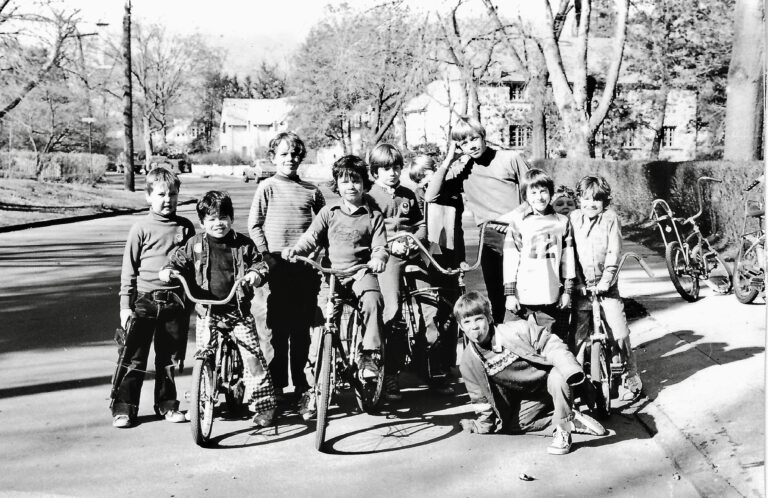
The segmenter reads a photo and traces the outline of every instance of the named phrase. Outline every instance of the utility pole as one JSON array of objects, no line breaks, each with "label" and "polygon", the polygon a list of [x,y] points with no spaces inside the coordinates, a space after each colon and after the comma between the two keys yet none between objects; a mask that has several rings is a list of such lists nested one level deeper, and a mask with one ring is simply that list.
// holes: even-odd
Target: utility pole
[{"label": "utility pole", "polygon": [[123,56],[125,67],[124,72],[123,95],[123,104],[124,140],[123,138],[125,167],[124,172],[124,189],[130,191],[135,191],[135,181],[133,165],[133,158],[134,146],[133,142],[132,97],[131,27],[131,0],[125,0],[125,10],[123,20]]}]

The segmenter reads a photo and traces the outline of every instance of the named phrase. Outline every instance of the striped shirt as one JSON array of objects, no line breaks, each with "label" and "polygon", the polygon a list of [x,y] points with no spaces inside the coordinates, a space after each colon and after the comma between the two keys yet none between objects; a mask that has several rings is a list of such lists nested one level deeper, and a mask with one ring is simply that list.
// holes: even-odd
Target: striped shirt
[{"label": "striped shirt", "polygon": [[288,177],[278,174],[261,182],[258,187],[251,206],[248,220],[249,234],[254,241],[259,252],[279,253],[285,248],[293,247],[312,222],[313,214],[317,214],[325,204],[325,199],[316,185],[303,181],[297,176]]},{"label": "striped shirt", "polygon": [[503,272],[505,295],[518,295],[521,304],[538,305],[546,305],[556,303],[560,294],[561,280],[566,279],[566,292],[570,292],[576,272],[573,244],[572,227],[567,217],[557,213],[549,206],[543,215],[536,213],[529,204],[525,203],[504,217],[510,222],[504,243],[503,262]]}]

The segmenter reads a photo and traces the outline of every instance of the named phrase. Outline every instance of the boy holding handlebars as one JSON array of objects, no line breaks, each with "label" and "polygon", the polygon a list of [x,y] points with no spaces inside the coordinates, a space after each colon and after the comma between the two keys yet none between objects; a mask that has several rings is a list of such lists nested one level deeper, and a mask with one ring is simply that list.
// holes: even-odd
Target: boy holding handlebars
[{"label": "boy holding handlebars", "polygon": [[[225,192],[209,191],[197,202],[197,212],[204,232],[197,234],[182,247],[171,254],[169,263],[159,273],[160,280],[167,282],[171,280],[173,270],[181,273],[190,283],[194,282],[197,288],[193,294],[205,299],[218,300],[226,298],[236,281],[242,277],[253,288],[265,283],[268,269],[252,240],[232,229],[234,210],[231,199]],[[211,324],[215,323],[218,328],[230,328],[237,344],[244,364],[245,401],[255,413],[253,424],[262,428],[272,425],[276,404],[275,394],[270,374],[258,340],[254,319],[250,311],[250,302],[254,293],[250,287],[237,288],[236,299],[227,304],[213,307],[207,319],[203,319],[204,311],[198,310],[198,319],[196,325],[196,342],[198,349],[206,347],[211,339]]]}]

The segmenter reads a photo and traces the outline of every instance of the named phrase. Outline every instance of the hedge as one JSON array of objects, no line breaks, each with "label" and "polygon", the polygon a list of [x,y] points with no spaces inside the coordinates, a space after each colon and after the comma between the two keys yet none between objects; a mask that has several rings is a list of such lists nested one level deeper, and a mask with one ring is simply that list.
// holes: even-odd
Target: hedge
[{"label": "hedge", "polygon": [[624,216],[628,223],[637,224],[648,221],[652,200],[659,198],[666,200],[676,216],[685,217],[693,215],[698,208],[696,181],[702,175],[724,180],[722,183],[705,182],[703,190],[704,211],[698,222],[704,235],[719,234],[711,241],[718,249],[724,249],[729,257],[733,257],[744,219],[743,205],[744,199],[743,189],[763,172],[764,167],[762,161],[694,161],[680,162],[658,161],[626,161],[554,159],[534,161],[533,166],[545,170],[554,178],[556,186],[566,185],[574,188],[580,179],[589,174],[603,175],[612,187],[613,207]]},{"label": "hedge", "polygon": [[[42,154],[41,160],[43,165],[40,179],[49,180],[59,180],[82,183],[95,183],[105,174],[107,165],[107,156],[98,154],[54,152],[56,153]],[[36,152],[27,150],[12,150],[10,154],[6,152],[0,152],[0,176],[7,178],[36,178]]]}]

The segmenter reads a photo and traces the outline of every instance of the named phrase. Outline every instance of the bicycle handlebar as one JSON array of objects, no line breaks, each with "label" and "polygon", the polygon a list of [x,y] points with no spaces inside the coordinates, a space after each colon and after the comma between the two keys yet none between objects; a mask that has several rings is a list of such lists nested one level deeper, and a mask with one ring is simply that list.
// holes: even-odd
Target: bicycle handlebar
[{"label": "bicycle handlebar", "polygon": [[238,288],[245,281],[245,277],[242,277],[236,280],[227,297],[220,300],[211,300],[195,298],[191,293],[189,286],[185,278],[176,270],[171,270],[171,277],[177,279],[180,283],[188,299],[195,303],[208,306],[215,305],[224,305],[230,302],[234,297]]},{"label": "bicycle handlebar", "polygon": [[357,264],[345,269],[335,269],[324,267],[312,259],[302,256],[295,256],[295,259],[310,265],[322,273],[344,277],[352,276],[360,270],[368,268],[368,265],[364,264]]},{"label": "bicycle handlebar", "polygon": [[[618,265],[617,270],[610,282],[609,288],[613,286],[617,281],[620,273],[627,259],[631,258],[636,260],[649,278],[654,278],[653,272],[642,257],[633,252],[627,252],[622,257]],[[594,296],[597,295],[596,286],[586,286],[586,291]]]},{"label": "bicycle handlebar", "polygon": [[485,229],[488,224],[503,223],[490,221],[479,224],[479,229],[478,254],[475,262],[471,265],[463,261],[460,264],[458,269],[446,269],[439,264],[420,241],[412,234],[408,232],[399,232],[388,238],[388,243],[403,238],[407,238],[414,242],[421,253],[427,257],[431,264],[433,264],[437,270],[446,275],[455,275],[461,272],[472,271],[478,269],[481,263],[481,257],[483,249],[485,233]]}]

